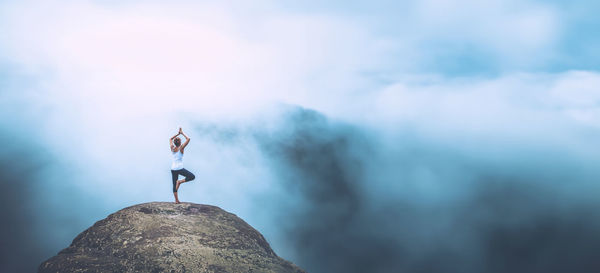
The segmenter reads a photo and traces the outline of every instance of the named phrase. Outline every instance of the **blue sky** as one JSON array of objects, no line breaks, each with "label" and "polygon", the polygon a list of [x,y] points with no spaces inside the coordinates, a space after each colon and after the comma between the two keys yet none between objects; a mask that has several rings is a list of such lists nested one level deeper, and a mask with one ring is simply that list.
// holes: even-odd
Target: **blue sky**
[{"label": "blue sky", "polygon": [[[27,246],[38,248],[31,260],[12,259],[7,248],[2,251],[3,270],[14,271],[39,262],[67,246],[74,236],[104,216],[128,205],[155,200],[171,201],[167,140],[181,125],[193,139],[185,160],[200,182],[181,193],[183,200],[216,205],[238,214],[265,235],[277,253],[312,272],[347,272],[371,266],[379,260],[353,248],[327,263],[307,254],[357,237],[365,242],[364,252],[385,247],[393,258],[406,246],[416,249],[412,258],[401,259],[386,270],[420,268],[435,249],[417,247],[420,242],[393,235],[400,227],[428,238],[453,234],[469,242],[468,253],[456,258],[465,269],[495,271],[500,267],[472,262],[480,251],[496,247],[452,227],[464,214],[463,204],[479,204],[480,196],[502,196],[504,183],[524,194],[514,197],[525,207],[506,222],[489,212],[496,206],[512,211],[506,203],[483,203],[481,211],[466,222],[518,231],[549,215],[556,218],[556,227],[572,227],[574,219],[563,216],[597,208],[598,178],[600,115],[600,65],[599,4],[586,1],[446,0],[402,1],[263,1],[30,1],[0,2],[0,138],[11,147],[1,152],[5,206],[17,196],[32,200],[5,213],[16,225],[2,228],[23,231],[19,235],[1,238],[37,238]],[[356,208],[355,220],[328,244],[320,224],[291,221],[286,216],[302,220],[311,212],[329,226],[341,227],[329,219],[346,219],[346,211],[338,208]],[[384,213],[418,218],[414,226],[403,226],[401,221],[387,221]],[[341,269],[334,264],[358,253],[365,257]],[[531,189],[546,188],[543,200],[526,201]],[[386,228],[377,235],[359,222],[370,221]],[[439,204],[449,209],[446,217],[430,218]],[[572,243],[573,248],[594,245],[597,233],[587,230],[591,245]],[[453,241],[442,241],[444,252],[458,247]],[[303,245],[294,234],[314,234]],[[307,154],[307,161],[295,160],[294,150]],[[567,229],[556,234],[555,245],[561,244]],[[19,185],[25,169],[32,182]],[[539,260],[553,260],[551,250]],[[332,196],[331,203],[321,200],[320,195]],[[554,198],[561,200],[558,205],[545,203]],[[599,222],[592,216],[588,228]],[[568,260],[567,265],[587,263]],[[319,212],[315,205],[330,208]],[[434,223],[439,230],[428,229]]]}]

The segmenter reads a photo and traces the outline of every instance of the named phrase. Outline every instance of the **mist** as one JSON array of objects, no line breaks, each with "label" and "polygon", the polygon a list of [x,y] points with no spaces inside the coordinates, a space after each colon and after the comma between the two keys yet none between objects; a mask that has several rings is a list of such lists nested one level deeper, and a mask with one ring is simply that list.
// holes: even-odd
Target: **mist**
[{"label": "mist", "polygon": [[[143,202],[172,200],[168,140],[181,127],[193,139],[186,149],[185,166],[197,176],[195,182],[183,184],[179,194],[182,201],[217,205],[240,216],[265,236],[277,254],[311,272],[595,272],[600,268],[594,258],[600,246],[598,209],[600,146],[600,76],[595,65],[597,53],[582,49],[578,36],[593,37],[585,32],[597,19],[581,9],[582,4],[493,1],[486,4],[464,1],[411,1],[401,4],[378,2],[347,5],[314,3],[300,5],[283,1],[260,1],[252,5],[234,1],[222,3],[176,1],[172,3],[33,1],[0,4],[0,102],[0,139],[5,147],[0,153],[1,225],[0,272],[33,272],[40,263],[69,245],[76,234],[120,208]],[[584,39],[590,46],[600,42],[590,38]]]},{"label": "mist", "polygon": [[[261,211],[267,208],[284,235],[280,242],[272,242],[275,249],[296,258],[296,262],[312,272],[562,272],[569,269],[578,272],[593,272],[599,266],[593,253],[600,245],[597,229],[600,223],[594,212],[600,205],[595,196],[599,188],[595,182],[599,173],[590,161],[568,153],[559,148],[548,148],[543,151],[524,148],[522,143],[506,143],[491,141],[450,146],[438,139],[434,141],[409,129],[404,129],[393,144],[382,142],[381,135],[363,127],[334,121],[313,110],[290,106],[281,115],[275,127],[266,128],[260,125],[249,129],[200,125],[201,133],[218,145],[247,147],[248,138],[255,141],[258,149],[266,159],[275,176],[275,184],[261,194]],[[497,155],[496,149],[505,150]]]}]

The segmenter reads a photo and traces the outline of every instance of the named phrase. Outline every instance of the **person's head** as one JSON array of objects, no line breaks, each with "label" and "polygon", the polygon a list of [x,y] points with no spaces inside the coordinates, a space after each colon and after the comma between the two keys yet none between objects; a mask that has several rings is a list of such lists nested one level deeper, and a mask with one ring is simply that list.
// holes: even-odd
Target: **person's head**
[{"label": "person's head", "polygon": [[180,138],[175,138],[174,141],[175,146],[178,147],[180,146],[181,142]]}]

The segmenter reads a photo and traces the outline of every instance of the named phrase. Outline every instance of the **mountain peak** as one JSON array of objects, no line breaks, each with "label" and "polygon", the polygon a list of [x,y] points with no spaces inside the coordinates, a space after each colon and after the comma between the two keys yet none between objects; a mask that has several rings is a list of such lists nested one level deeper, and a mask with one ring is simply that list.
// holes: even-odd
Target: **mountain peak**
[{"label": "mountain peak", "polygon": [[188,203],[151,202],[131,206],[118,211],[99,221],[76,237],[71,245],[40,265],[39,272],[297,272],[305,272],[295,265],[277,256],[263,236],[239,217],[216,206]]}]

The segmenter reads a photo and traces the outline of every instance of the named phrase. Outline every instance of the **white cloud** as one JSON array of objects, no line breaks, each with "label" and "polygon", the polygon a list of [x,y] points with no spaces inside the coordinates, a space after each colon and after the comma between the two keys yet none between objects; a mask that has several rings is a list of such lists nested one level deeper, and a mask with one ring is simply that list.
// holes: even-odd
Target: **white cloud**
[{"label": "white cloud", "polygon": [[[370,26],[350,18],[332,15],[296,14],[279,10],[256,7],[249,13],[235,11],[232,4],[200,4],[180,1],[172,5],[133,3],[106,5],[93,2],[23,2],[3,5],[0,27],[6,38],[0,44],[3,59],[42,82],[35,91],[38,103],[53,108],[53,114],[44,117],[46,138],[63,149],[81,140],[64,134],[71,128],[77,128],[79,136],[89,140],[82,143],[90,157],[106,164],[105,168],[114,168],[113,154],[132,147],[149,159],[159,157],[163,150],[159,148],[143,148],[162,145],[165,133],[178,125],[186,125],[186,117],[205,118],[239,117],[252,114],[275,102],[292,103],[314,108],[339,117],[392,127],[400,122],[420,123],[419,127],[463,133],[535,135],[549,132],[548,123],[575,121],[582,126],[597,126],[597,109],[589,102],[597,76],[592,73],[570,73],[554,75],[516,74],[493,79],[447,79],[425,75],[395,79],[381,90],[364,72],[387,73],[394,66],[406,69],[429,54],[418,46],[431,39],[444,39],[477,43],[493,49],[509,64],[521,62],[521,57],[550,49],[556,36],[556,12],[546,6],[500,1],[482,3],[475,1],[431,1],[417,2],[414,16],[404,19],[415,24],[405,35],[405,41],[374,34]],[[391,53],[400,50],[406,55],[402,60],[390,59]],[[115,165],[128,166],[136,157],[132,156]],[[165,161],[157,160],[152,163],[157,167]],[[547,109],[561,107],[559,113]],[[524,63],[537,61],[524,57]],[[125,141],[138,138],[135,144]]]},{"label": "white cloud", "polygon": [[[37,82],[30,90],[14,90],[3,94],[3,104],[24,103],[10,111],[18,116],[23,111],[37,113],[31,125],[51,151],[79,164],[86,182],[73,185],[78,190],[91,193],[110,191],[115,202],[124,202],[121,193],[127,193],[128,200],[169,199],[169,156],[166,141],[179,125],[189,129],[190,121],[209,119],[253,119],[252,114],[273,103],[280,102],[293,103],[318,108],[323,105],[333,106],[346,88],[361,82],[360,77],[354,77],[365,67],[376,67],[381,54],[378,50],[380,44],[362,27],[334,16],[288,15],[274,11],[259,10],[257,14],[244,14],[240,17],[226,6],[182,2],[172,5],[135,3],[112,5],[104,5],[92,2],[26,2],[3,4],[0,29],[6,39],[0,40],[1,59],[17,70],[13,74],[23,74]],[[229,171],[231,180],[254,170],[241,168],[239,172]],[[166,184],[152,187],[143,184],[164,180]],[[230,200],[242,209],[244,201],[234,198]],[[189,164],[204,163],[203,159],[188,159]],[[201,152],[198,145],[189,149],[192,154]],[[135,177],[135,181],[123,183],[128,177]],[[21,99],[35,95],[36,101]]]},{"label": "white cloud", "polygon": [[[554,57],[557,43],[560,39],[562,27],[559,14],[551,5],[538,3],[518,1],[485,1],[463,0],[457,1],[439,0],[414,1],[413,13],[405,18],[399,19],[404,35],[412,41],[414,47],[426,48],[426,51],[420,51],[422,61],[427,61],[429,65],[435,65],[440,53],[452,55],[467,50],[473,51],[469,54],[477,58],[489,58],[486,62],[497,62],[501,71],[509,70],[535,68],[545,65],[549,59]],[[484,52],[485,56],[477,56]]]},{"label": "white cloud", "polygon": [[[196,120],[222,121],[227,118],[251,127],[259,123],[254,118],[261,113],[271,118],[268,105],[279,102],[298,104],[374,130],[374,137],[389,138],[383,149],[397,149],[397,133],[406,128],[452,147],[468,143],[486,153],[490,147],[500,150],[523,146],[558,147],[600,158],[589,146],[600,144],[588,135],[596,133],[600,125],[599,94],[600,75],[592,72],[571,72],[552,74],[506,72],[496,78],[448,78],[443,75],[408,75],[437,55],[426,44],[434,42],[475,44],[489,50],[507,66],[526,67],[543,63],[543,58],[550,55],[560,31],[556,11],[539,4],[517,5],[517,1],[418,1],[414,14],[400,20],[402,30],[389,34],[376,32],[371,25],[358,19],[328,14],[299,14],[258,5],[249,12],[230,4],[200,4],[188,2],[168,4],[134,2],[109,5],[93,2],[19,2],[2,4],[0,19],[0,60],[35,82],[29,88],[0,93],[2,106],[15,105],[3,110],[17,117],[30,110],[28,119],[52,152],[61,156],[82,173],[74,173],[73,187],[80,191],[106,196],[111,205],[171,198],[167,140],[179,124],[187,129]],[[207,184],[190,191],[202,202],[216,203],[230,210],[251,214],[254,194],[264,189],[272,189],[271,178],[253,144],[244,143],[229,150],[193,135],[186,163],[194,167],[198,180]],[[433,180],[425,170],[419,174]]]}]

